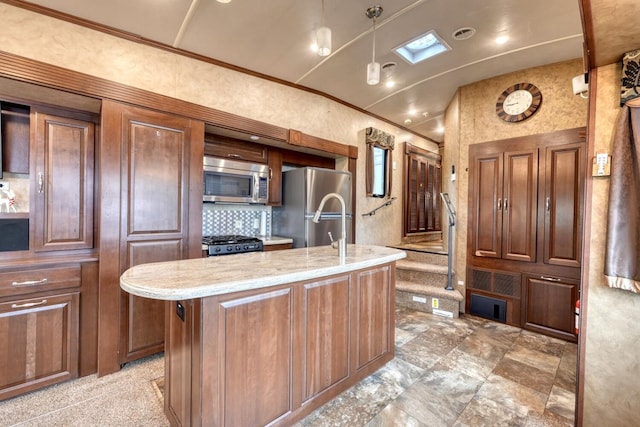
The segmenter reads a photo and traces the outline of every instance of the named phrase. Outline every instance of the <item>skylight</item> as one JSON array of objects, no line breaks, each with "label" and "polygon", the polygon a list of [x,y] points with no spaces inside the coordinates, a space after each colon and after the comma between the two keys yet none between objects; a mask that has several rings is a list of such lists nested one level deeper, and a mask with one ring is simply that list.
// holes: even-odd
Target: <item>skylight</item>
[{"label": "skylight", "polygon": [[395,52],[404,59],[411,64],[415,64],[422,61],[444,52],[451,50],[451,48],[439,37],[435,31],[430,31],[394,49]]}]

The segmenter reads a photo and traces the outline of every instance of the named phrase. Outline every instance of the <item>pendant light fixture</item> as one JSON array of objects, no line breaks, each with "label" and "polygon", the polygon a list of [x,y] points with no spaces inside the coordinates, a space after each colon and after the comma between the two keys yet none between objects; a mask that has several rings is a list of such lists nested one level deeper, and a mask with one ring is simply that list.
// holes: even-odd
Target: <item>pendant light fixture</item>
[{"label": "pendant light fixture", "polygon": [[330,54],[332,49],[331,36],[331,29],[325,25],[325,13],[324,0],[322,0],[322,25],[316,31],[317,54],[322,57],[326,57]]},{"label": "pendant light fixture", "polygon": [[383,10],[382,6],[377,5],[367,9],[366,14],[367,17],[373,20],[373,48],[372,59],[371,63],[367,64],[367,84],[372,85],[377,85],[380,80],[380,65],[375,59],[375,28],[376,20],[381,14]]}]

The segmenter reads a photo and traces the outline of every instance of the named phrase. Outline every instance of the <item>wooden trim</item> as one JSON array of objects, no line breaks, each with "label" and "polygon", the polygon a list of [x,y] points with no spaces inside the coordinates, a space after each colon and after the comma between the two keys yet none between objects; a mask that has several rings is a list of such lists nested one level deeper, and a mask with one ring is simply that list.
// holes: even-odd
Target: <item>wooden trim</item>
[{"label": "wooden trim", "polygon": [[357,158],[357,152],[358,148],[356,147],[332,141],[306,134],[298,130],[290,129],[289,134],[289,144],[295,146],[319,150],[331,153],[340,156],[352,158]]},{"label": "wooden trim", "polygon": [[422,148],[407,142],[405,145],[405,154],[409,155],[410,154],[415,154],[427,157],[427,158],[435,160],[442,160],[442,156],[438,153],[435,153]]},{"label": "wooden trim", "polygon": [[[583,426],[585,382],[585,352],[588,326],[586,320],[588,313],[588,306],[590,268],[590,251],[591,223],[592,219],[591,210],[593,195],[593,177],[587,172],[585,183],[583,227],[583,245],[581,279],[581,285],[579,290],[580,308],[577,367],[576,378],[576,399],[575,416],[576,426]],[[592,70],[590,74],[588,109],[587,147],[587,159],[591,159],[595,154],[595,139],[597,79],[598,75],[597,70]]]},{"label": "wooden trim", "polygon": [[437,142],[428,137],[396,123],[386,118],[382,117],[321,91],[287,81],[218,60],[200,55],[147,39],[134,34],[123,31],[41,6],[19,0],[0,0],[1,2],[36,13],[54,18],[130,41],[148,46],[211,64],[287,86],[326,98],[354,110],[394,126],[406,132],[435,143]]},{"label": "wooden trim", "polygon": [[288,138],[288,129],[185,101],[158,94],[63,68],[0,51],[0,76],[38,85],[43,85],[68,92],[95,98],[110,99],[143,107],[156,111],[169,112],[179,112],[182,116],[186,117],[229,129],[238,130],[274,140],[286,142]]},{"label": "wooden trim", "polygon": [[582,58],[586,64],[585,71],[596,67],[595,62],[596,55],[593,22],[593,17],[591,9],[591,0],[581,0],[579,3],[582,20],[582,24],[584,37],[583,48],[586,58]]}]

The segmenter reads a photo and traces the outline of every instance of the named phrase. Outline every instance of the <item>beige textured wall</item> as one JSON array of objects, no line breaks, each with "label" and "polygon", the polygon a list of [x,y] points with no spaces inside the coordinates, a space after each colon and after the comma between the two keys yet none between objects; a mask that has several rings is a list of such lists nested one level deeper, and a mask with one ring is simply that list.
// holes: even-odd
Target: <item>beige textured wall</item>
[{"label": "beige textured wall", "polygon": [[[590,251],[588,270],[589,280],[586,296],[586,343],[583,351],[585,355],[583,412],[584,426],[632,426],[640,424],[638,410],[640,406],[640,383],[637,376],[640,371],[640,360],[638,356],[640,333],[638,326],[638,317],[640,313],[640,295],[607,287],[603,274],[605,253],[609,178],[592,178],[591,203],[588,208],[591,216],[589,245]],[[596,69],[597,81],[595,131],[593,136],[594,152],[612,152],[614,127],[619,114],[620,84],[621,67],[618,63]]]},{"label": "beige textured wall", "polygon": [[398,146],[394,152],[397,168],[394,172],[394,187],[391,195],[398,197],[392,208],[385,208],[376,215],[365,219],[359,214],[356,218],[356,242],[366,244],[392,244],[400,242],[402,218],[402,142],[408,142],[437,153],[437,144],[415,136],[387,123],[320,96],[206,63],[114,37],[8,5],[0,2],[0,49],[18,55],[139,88],[287,128],[299,130],[308,134],[345,144],[358,146],[359,152],[357,182],[359,195],[356,201],[356,210],[361,214],[379,205],[380,199],[366,198],[362,189],[365,173],[363,129],[372,126],[395,136]]},{"label": "beige textured wall", "polygon": [[[451,104],[459,103],[457,110],[459,121],[447,120],[445,147],[449,144],[449,137],[458,138],[458,151],[452,154],[457,157],[451,161],[457,165],[457,201],[456,206],[459,213],[455,232],[456,236],[455,246],[457,254],[455,260],[456,282],[463,279],[466,284],[466,258],[467,232],[469,145],[478,143],[527,135],[550,132],[565,129],[586,126],[587,116],[587,100],[577,96],[573,96],[571,79],[582,72],[582,59],[577,59],[550,65],[533,68],[500,76],[464,86],[459,89],[459,97]],[[495,103],[502,92],[514,83],[529,82],[537,86],[542,93],[543,99],[541,106],[536,114],[522,123],[507,123],[498,118],[495,111]]]}]

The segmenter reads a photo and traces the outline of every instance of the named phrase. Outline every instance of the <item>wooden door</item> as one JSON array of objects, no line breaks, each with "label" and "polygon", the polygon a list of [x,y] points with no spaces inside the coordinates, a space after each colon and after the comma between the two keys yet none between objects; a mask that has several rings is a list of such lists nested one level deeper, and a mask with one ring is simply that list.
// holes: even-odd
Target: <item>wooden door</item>
[{"label": "wooden door", "polygon": [[440,160],[422,154],[410,153],[407,156],[407,170],[406,191],[407,201],[405,222],[406,226],[405,233],[416,233],[441,230],[441,202],[440,198],[441,186],[441,175]]},{"label": "wooden door", "polygon": [[502,251],[502,210],[503,158],[502,153],[496,152],[483,155],[479,155],[472,158],[472,180],[470,192],[472,210],[472,229],[473,255],[500,259]]},{"label": "wooden door", "polygon": [[504,174],[502,208],[502,258],[519,261],[535,262],[536,248],[538,168],[538,153],[537,149],[504,153]]},{"label": "wooden door", "polygon": [[93,247],[94,129],[94,124],[87,121],[34,112],[35,134],[32,149],[34,165],[31,189],[34,206],[32,210],[34,221],[34,250],[39,251],[86,249]]},{"label": "wooden door", "polygon": [[545,183],[545,204],[544,241],[544,263],[549,264],[573,267],[581,267],[581,249],[583,201],[584,197],[585,165],[584,143],[573,143],[558,146],[554,146],[546,148]]},{"label": "wooden door", "polygon": [[[190,124],[188,120],[138,109],[131,109],[122,115],[123,129],[121,179],[124,184],[121,195],[121,252],[123,271],[137,264],[181,259],[188,257],[189,195]],[[142,298],[123,292],[121,323],[121,363],[149,355],[163,350],[164,336],[164,301]]]},{"label": "wooden door", "polygon": [[525,328],[542,332],[548,335],[575,341],[574,305],[578,297],[579,281],[575,279],[569,279],[546,275],[524,274],[523,323]]}]

